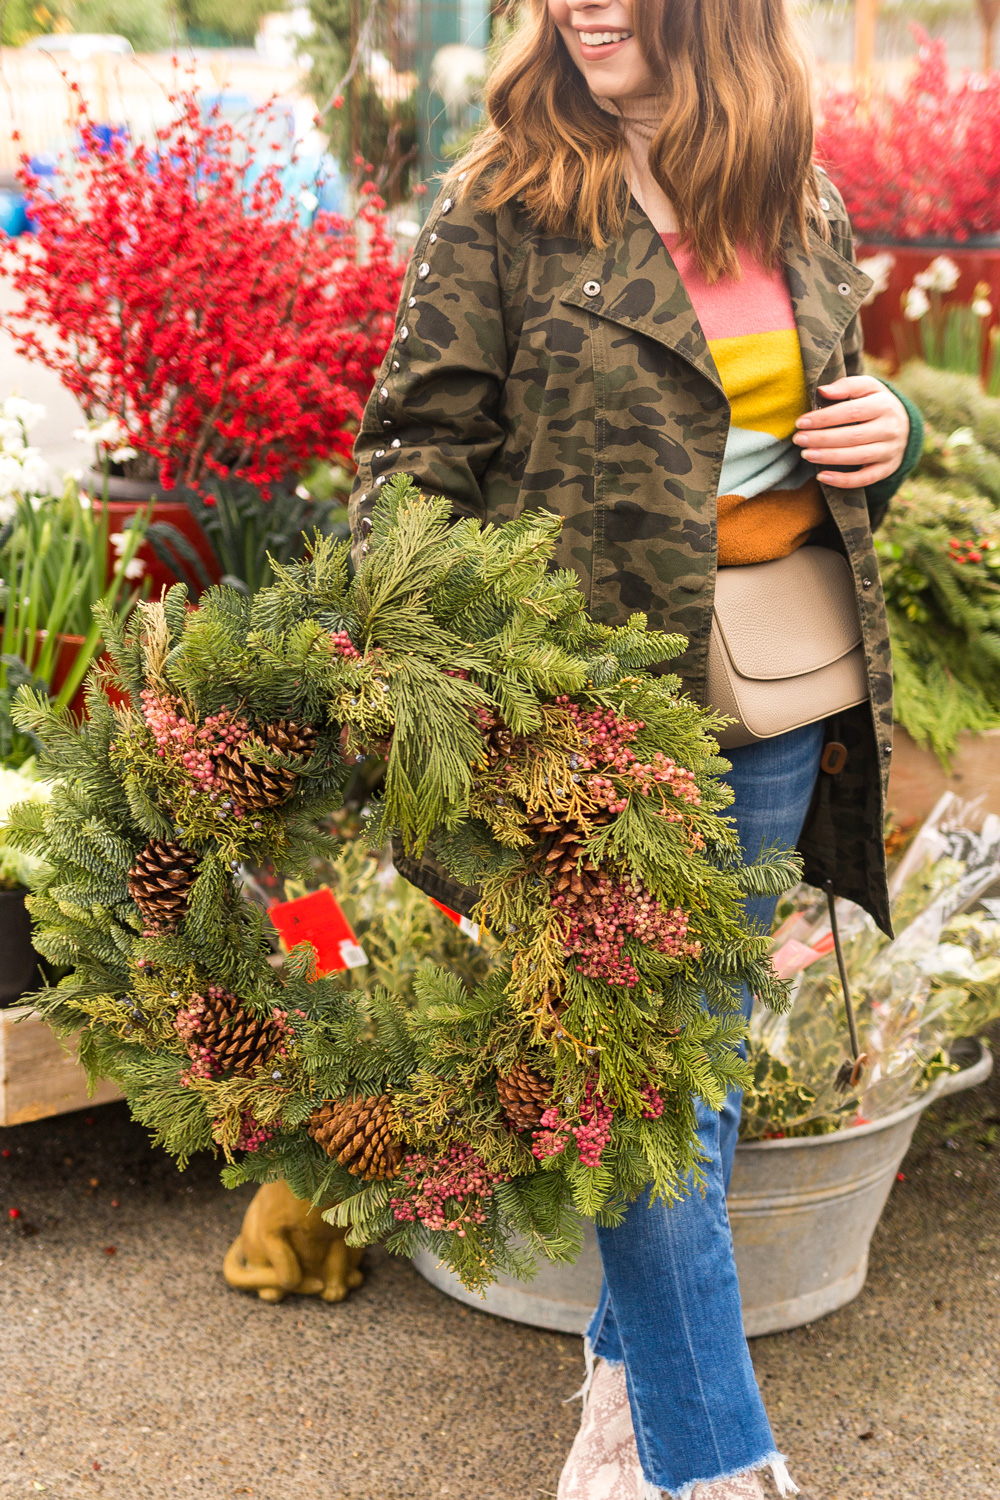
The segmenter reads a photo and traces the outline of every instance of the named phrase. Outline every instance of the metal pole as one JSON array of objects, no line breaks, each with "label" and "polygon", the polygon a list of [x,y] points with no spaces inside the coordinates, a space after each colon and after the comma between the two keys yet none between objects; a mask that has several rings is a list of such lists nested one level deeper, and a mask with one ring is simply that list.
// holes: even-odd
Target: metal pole
[{"label": "metal pole", "polygon": [[880,0],[855,0],[855,88],[866,89],[871,84],[874,62],[877,22]]}]

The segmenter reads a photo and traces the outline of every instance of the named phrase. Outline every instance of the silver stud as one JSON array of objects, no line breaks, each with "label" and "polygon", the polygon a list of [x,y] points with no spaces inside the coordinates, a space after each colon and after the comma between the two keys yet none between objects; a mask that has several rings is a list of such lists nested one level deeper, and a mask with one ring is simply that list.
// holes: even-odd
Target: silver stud
[{"label": "silver stud", "polygon": [[418,266],[417,273],[418,279],[424,279],[429,275],[431,268],[428,262],[424,261]]},{"label": "silver stud", "polygon": [[411,296],[408,300],[408,306],[412,308],[416,305],[417,300],[415,296]]},{"label": "silver stud", "polygon": [[601,284],[594,280],[590,280],[583,284],[583,291],[586,296],[591,297],[595,297],[601,293]]},{"label": "silver stud", "polygon": [[358,496],[358,503],[363,504],[367,499],[367,491]]},{"label": "silver stud", "polygon": [[386,454],[386,450],[382,448],[379,449],[374,452],[374,458],[379,459],[383,458]]},{"label": "silver stud", "polygon": [[393,361],[391,367],[393,371],[398,371],[400,368],[400,361]]},{"label": "silver stud", "polygon": [[390,446],[394,449],[399,449],[401,446],[401,440],[397,437],[392,440]]},{"label": "silver stud", "polygon": [[883,755],[887,756],[891,756],[892,752],[892,746],[889,742],[882,745],[882,749]]},{"label": "silver stud", "polygon": [[438,236],[436,232],[432,232],[429,237],[429,243],[432,244],[436,243],[438,239]]},{"label": "silver stud", "polygon": [[392,424],[392,419],[383,419],[382,424],[384,428],[391,428]]},{"label": "silver stud", "polygon": [[444,200],[441,206],[441,210],[440,211],[442,215],[449,213],[453,206],[453,199],[449,197]]},{"label": "silver stud", "polygon": [[385,481],[385,476],[380,475],[374,479],[374,487],[377,489],[384,485]]},{"label": "silver stud", "polygon": [[410,331],[407,325],[403,324],[401,327],[399,333],[399,340],[401,343],[405,343],[409,336]]},{"label": "silver stud", "polygon": [[838,285],[838,292],[843,296],[850,296],[852,288],[848,283],[843,282]]},{"label": "silver stud", "polygon": [[379,397],[378,398],[381,403],[387,402],[389,398],[389,391],[387,387],[382,387],[379,393]]},{"label": "silver stud", "polygon": [[821,209],[825,212],[829,211],[831,206],[829,200],[825,197],[821,197],[819,201]]},{"label": "silver stud", "polygon": [[863,589],[867,590],[872,587],[872,580],[866,577],[862,579],[862,585]]},{"label": "silver stud", "polygon": [[360,523],[362,534],[367,535],[373,531],[373,521],[371,517],[366,516],[361,519]]}]

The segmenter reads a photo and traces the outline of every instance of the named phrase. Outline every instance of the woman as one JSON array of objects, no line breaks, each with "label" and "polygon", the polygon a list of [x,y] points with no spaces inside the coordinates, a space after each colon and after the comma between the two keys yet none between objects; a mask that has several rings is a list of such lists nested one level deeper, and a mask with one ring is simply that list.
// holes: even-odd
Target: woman
[{"label": "woman", "polygon": [[[850,229],[837,191],[814,167],[809,79],[780,0],[530,0],[532,12],[503,48],[487,91],[488,124],[451,178],[422,231],[404,287],[397,328],[359,435],[351,527],[362,548],[378,491],[388,476],[405,471],[430,493],[448,496],[456,514],[498,523],[539,507],[564,517],[557,562],[578,572],[594,617],[615,625],[642,609],[653,628],[684,633],[690,643],[678,666],[687,691],[703,702],[717,569],[786,558],[808,540],[847,557],[862,626],[869,700],[819,722],[731,751],[734,816],[747,855],[775,843],[801,850],[807,880],[859,902],[888,927],[881,817],[891,744],[891,663],[871,528],[920,451],[920,418],[881,382],[862,374],[858,308],[872,283],[854,264]],[[783,1495],[795,1490],[768,1426],[745,1340],[725,1200],[741,1104],[734,1093],[720,1114],[699,1110],[707,1187],[673,1208],[637,1201],[617,1229],[598,1229],[606,1283],[587,1338],[590,1389],[581,1429],[560,1481],[559,1500],[648,1500],[661,1494],[705,1500],[749,1500],[763,1494],[759,1473],[769,1467]],[[472,894],[450,886],[435,861],[397,859],[404,873],[450,905],[467,909]],[[755,900],[749,914],[767,927],[775,902]]]}]

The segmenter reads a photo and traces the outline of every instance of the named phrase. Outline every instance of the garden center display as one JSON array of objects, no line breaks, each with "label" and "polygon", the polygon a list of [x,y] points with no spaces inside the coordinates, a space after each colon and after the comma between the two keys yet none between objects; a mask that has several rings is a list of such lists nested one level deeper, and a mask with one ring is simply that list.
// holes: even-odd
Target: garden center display
[{"label": "garden center display", "polygon": [[[617,631],[589,622],[575,575],[548,570],[558,520],[536,513],[497,529],[451,519],[446,502],[422,499],[403,477],[384,486],[368,554],[349,581],[345,546],[323,538],[255,598],[215,589],[190,613],[181,588],[142,608],[138,629],[101,624],[131,706],[114,709],[101,689],[114,679],[99,669],[88,690],[89,721],[78,727],[24,690],[17,721],[44,739],[53,801],[16,810],[7,839],[45,855],[50,868],[31,900],[40,951],[72,971],[39,1004],[62,1031],[84,1028],[80,1054],[91,1070],[119,1082],[135,1115],[179,1160],[214,1144],[229,1184],[285,1178],[294,1195],[328,1205],[355,1244],[380,1239],[400,1254],[426,1243],[473,1287],[542,1255],[570,1257],[579,1241],[569,1208],[614,1220],[646,1185],[670,1200],[697,1163],[692,1094],[716,1106],[747,1073],[733,1046],[744,1030],[735,1005],[742,981],[778,1009],[786,996],[767,959],[768,939],[745,928],[743,895],[787,889],[795,862],[769,853],[745,867],[730,823],[711,717],[678,693],[676,680],[644,671],[680,651],[681,640],[649,632],[641,615]],[[294,948],[279,970],[269,962],[266,915],[240,892],[241,865],[301,869],[330,846],[321,821],[336,807],[356,757],[372,752],[386,760],[384,791],[368,836],[378,846],[394,831],[409,848],[429,847],[460,883],[481,887],[481,916],[500,950],[492,975],[472,990],[444,968],[415,974],[415,1008],[383,988],[366,1000],[334,975],[317,976],[311,948]]]}]

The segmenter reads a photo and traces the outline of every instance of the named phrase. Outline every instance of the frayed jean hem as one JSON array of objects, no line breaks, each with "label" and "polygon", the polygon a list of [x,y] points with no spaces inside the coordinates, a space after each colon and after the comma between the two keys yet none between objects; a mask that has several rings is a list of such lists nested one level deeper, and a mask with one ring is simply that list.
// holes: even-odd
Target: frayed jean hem
[{"label": "frayed jean hem", "polygon": [[701,1484],[707,1485],[715,1484],[747,1474],[769,1469],[780,1496],[785,1497],[800,1493],[788,1472],[784,1455],[774,1452],[755,1462],[728,1473],[695,1479],[676,1489],[659,1487],[646,1479],[641,1500],[662,1500],[665,1496],[672,1500],[690,1500],[696,1487]]}]

